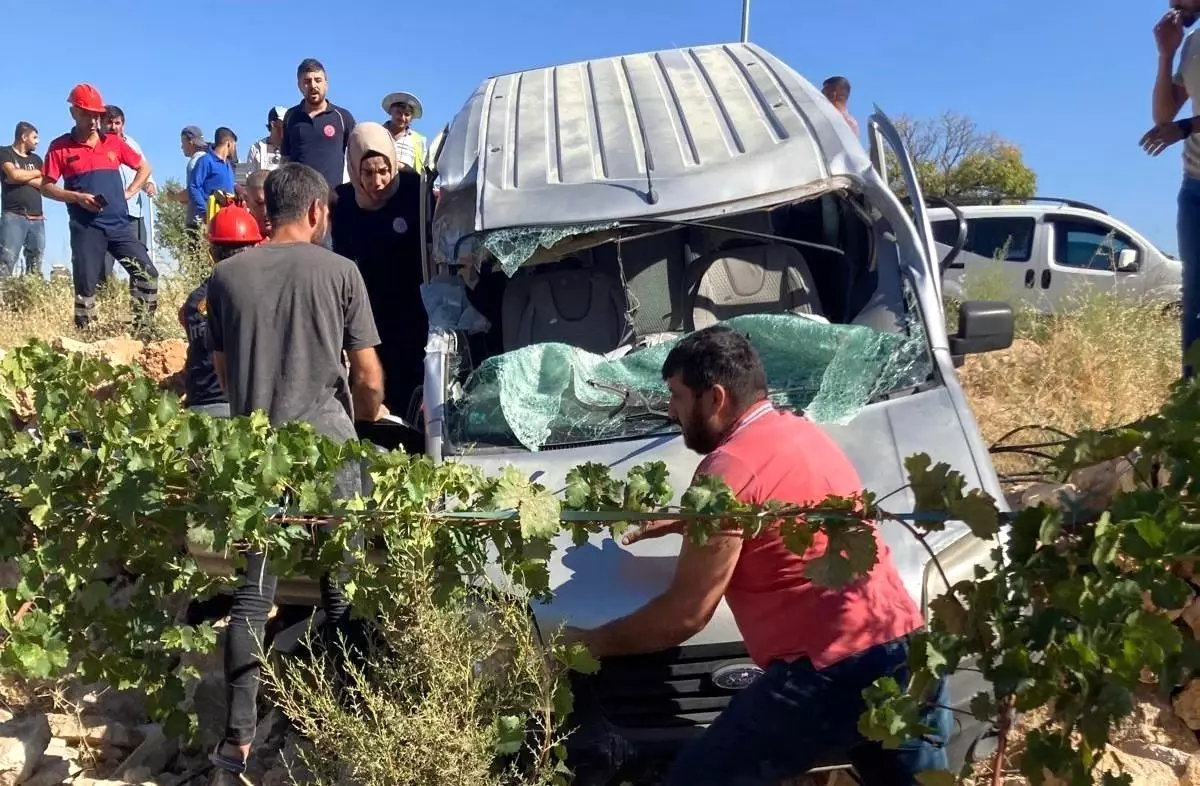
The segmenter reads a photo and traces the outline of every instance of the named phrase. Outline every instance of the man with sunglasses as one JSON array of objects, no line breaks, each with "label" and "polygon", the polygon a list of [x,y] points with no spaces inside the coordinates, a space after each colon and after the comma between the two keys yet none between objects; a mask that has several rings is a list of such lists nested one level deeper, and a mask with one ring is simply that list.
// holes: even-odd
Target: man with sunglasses
[{"label": "man with sunglasses", "polygon": [[[1200,338],[1200,134],[1200,60],[1200,40],[1192,33],[1184,34],[1200,17],[1200,0],[1171,0],[1171,7],[1155,26],[1154,35],[1158,51],[1158,68],[1152,96],[1152,113],[1155,126],[1142,137],[1140,144],[1149,155],[1156,156],[1177,142],[1184,141],[1183,158],[1184,176],[1178,199],[1177,227],[1179,252],[1182,263],[1182,331],[1183,373],[1185,377],[1193,377],[1195,370],[1187,363],[1187,353]],[[1190,96],[1195,117],[1175,119]],[[1175,56],[1178,51],[1180,55],[1176,68]]]}]

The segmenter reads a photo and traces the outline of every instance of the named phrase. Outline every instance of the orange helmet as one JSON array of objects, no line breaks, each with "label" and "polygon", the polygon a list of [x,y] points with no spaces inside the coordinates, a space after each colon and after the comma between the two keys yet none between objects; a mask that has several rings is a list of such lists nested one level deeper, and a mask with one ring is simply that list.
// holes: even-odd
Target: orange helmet
[{"label": "orange helmet", "polygon": [[254,216],[242,205],[234,203],[225,206],[215,213],[209,224],[208,238],[211,243],[224,244],[247,244],[261,242],[263,239]]},{"label": "orange helmet", "polygon": [[91,85],[86,83],[79,83],[72,89],[68,97],[68,103],[84,111],[98,114],[105,112],[106,108],[99,91]]}]

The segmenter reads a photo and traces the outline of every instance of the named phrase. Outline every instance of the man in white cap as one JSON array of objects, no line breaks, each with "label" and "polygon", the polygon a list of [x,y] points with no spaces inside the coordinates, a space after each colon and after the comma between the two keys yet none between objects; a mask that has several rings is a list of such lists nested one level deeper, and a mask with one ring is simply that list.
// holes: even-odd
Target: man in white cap
[{"label": "man in white cap", "polygon": [[428,146],[424,136],[412,129],[411,123],[422,117],[422,108],[419,100],[411,93],[401,91],[388,94],[383,100],[382,105],[390,119],[384,125],[392,136],[396,151],[398,166],[410,168],[418,173],[423,173]]},{"label": "man in white cap", "polygon": [[284,129],[283,120],[287,110],[282,106],[275,106],[270,109],[268,114],[267,127],[269,134],[251,145],[248,155],[246,173],[248,175],[260,170],[273,170],[279,167],[281,160],[280,146],[282,142]]}]

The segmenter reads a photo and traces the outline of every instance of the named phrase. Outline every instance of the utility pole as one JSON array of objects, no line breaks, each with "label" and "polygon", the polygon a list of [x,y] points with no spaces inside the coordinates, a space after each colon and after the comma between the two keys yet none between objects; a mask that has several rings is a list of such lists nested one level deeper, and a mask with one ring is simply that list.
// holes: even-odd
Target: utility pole
[{"label": "utility pole", "polygon": [[742,0],[741,36],[740,41],[744,43],[748,42],[749,36],[750,6],[750,0]]}]

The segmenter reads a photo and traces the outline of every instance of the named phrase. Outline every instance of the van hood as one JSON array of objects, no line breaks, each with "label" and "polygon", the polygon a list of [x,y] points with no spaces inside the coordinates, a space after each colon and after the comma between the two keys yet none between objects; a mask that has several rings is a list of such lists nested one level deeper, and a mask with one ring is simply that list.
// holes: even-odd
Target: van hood
[{"label": "van hood", "polygon": [[[880,496],[891,494],[885,507],[896,512],[910,512],[915,504],[910,490],[894,493],[906,484],[905,458],[918,453],[927,453],[935,463],[944,461],[964,475],[969,487],[980,487],[997,497],[994,474],[985,473],[983,481],[949,391],[940,387],[863,408],[848,424],[823,426],[853,461],[866,488]],[[632,612],[667,589],[683,539],[676,534],[624,547],[605,533],[592,535],[587,543],[576,547],[566,533],[556,539],[550,562],[550,587],[555,596],[549,602],[533,604],[539,628],[546,633],[566,624],[590,629]],[[559,495],[564,491],[566,474],[575,466],[588,462],[604,463],[617,478],[639,464],[660,459],[667,464],[677,504],[701,458],[684,446],[681,434],[531,452],[519,450],[487,450],[446,459],[466,461],[492,473],[510,464]],[[904,528],[892,522],[883,526],[883,535],[905,586],[919,604],[928,554]],[[710,624],[688,643],[722,643],[741,639],[728,607],[722,602]],[[950,522],[944,531],[930,535],[928,541],[935,554],[969,532],[961,522]]]}]

